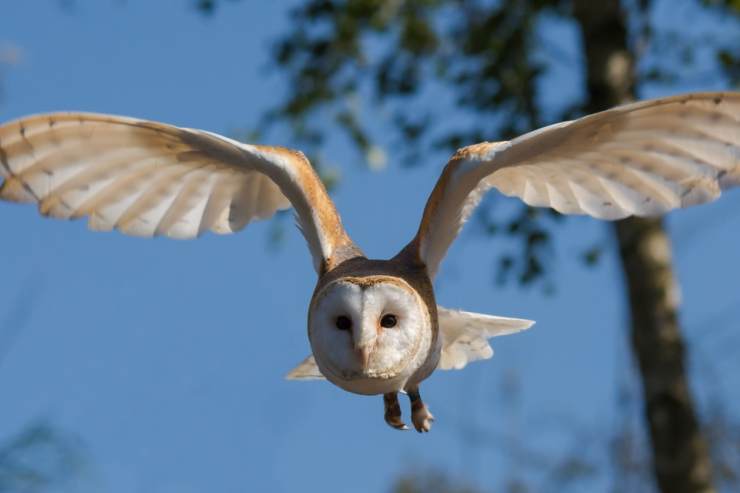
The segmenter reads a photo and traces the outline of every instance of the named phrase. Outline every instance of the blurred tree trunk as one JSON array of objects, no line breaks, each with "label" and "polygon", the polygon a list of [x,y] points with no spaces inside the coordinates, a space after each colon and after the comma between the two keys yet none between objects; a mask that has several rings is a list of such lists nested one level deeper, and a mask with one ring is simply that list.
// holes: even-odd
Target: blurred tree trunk
[{"label": "blurred tree trunk", "polygon": [[[641,374],[645,415],[650,433],[654,473],[660,490],[664,493],[712,493],[711,465],[707,445],[697,418],[687,378],[684,344],[677,317],[679,301],[678,287],[672,270],[670,243],[660,218],[631,218],[613,223],[629,297],[631,321],[631,343]],[[574,0],[574,13],[582,31],[587,69],[588,100],[587,113],[599,111],[634,99],[634,61],[628,45],[626,21],[619,0]]]}]

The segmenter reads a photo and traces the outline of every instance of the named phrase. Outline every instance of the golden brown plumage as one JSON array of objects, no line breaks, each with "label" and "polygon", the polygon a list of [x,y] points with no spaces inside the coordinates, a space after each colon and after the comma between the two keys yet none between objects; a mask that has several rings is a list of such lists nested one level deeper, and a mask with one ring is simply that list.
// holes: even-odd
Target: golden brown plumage
[{"label": "golden brown plumage", "polygon": [[368,260],[345,232],[338,214],[317,174],[303,154],[286,148],[243,144],[212,133],[130,118],[84,113],[62,113],[32,116],[0,126],[0,199],[36,203],[43,215],[65,219],[87,217],[92,230],[117,230],[130,235],[194,238],[209,230],[220,234],[238,232],[254,219],[268,218],[278,210],[293,206],[319,278],[309,307],[308,332],[313,353],[288,375],[292,379],[326,378],[346,390],[364,394],[384,394],[385,419],[393,428],[404,429],[396,392],[405,391],[410,396],[414,428],[421,432],[430,430],[433,418],[419,396],[419,384],[436,369],[464,368],[469,362],[492,357],[488,338],[527,329],[534,322],[445,309],[436,304],[432,281],[447,250],[487,190],[494,188],[534,206],[548,206],[566,214],[585,214],[604,219],[656,214],[716,199],[724,189],[740,184],[740,93],[689,94],[626,105],[569,122],[559,123],[505,142],[475,144],[459,150],[448,163],[427,201],[416,236],[391,260]]}]

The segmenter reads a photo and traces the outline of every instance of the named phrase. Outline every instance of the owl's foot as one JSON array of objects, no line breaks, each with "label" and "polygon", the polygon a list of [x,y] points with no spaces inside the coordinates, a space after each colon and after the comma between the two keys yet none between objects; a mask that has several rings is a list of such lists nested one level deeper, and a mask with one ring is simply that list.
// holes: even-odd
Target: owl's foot
[{"label": "owl's foot", "polygon": [[427,407],[422,401],[417,387],[411,389],[407,389],[408,395],[411,402],[412,417],[412,421],[416,430],[421,433],[430,431],[434,417],[429,411]]},{"label": "owl's foot", "polygon": [[398,430],[408,430],[407,425],[401,420],[401,411],[396,391],[391,393],[388,393],[383,396],[385,412],[384,417],[387,424],[392,427]]}]

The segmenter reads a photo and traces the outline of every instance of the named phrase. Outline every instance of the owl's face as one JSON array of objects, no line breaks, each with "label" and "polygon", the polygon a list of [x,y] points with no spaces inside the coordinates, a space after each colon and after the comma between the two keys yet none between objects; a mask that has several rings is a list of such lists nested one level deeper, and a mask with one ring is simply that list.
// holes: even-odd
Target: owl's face
[{"label": "owl's face", "polygon": [[327,379],[346,390],[359,393],[374,393],[397,390],[389,387],[402,385],[424,359],[428,350],[431,331],[428,310],[417,292],[401,279],[388,276],[374,276],[359,278],[341,278],[322,288],[315,297],[309,312],[309,337],[316,362]]}]

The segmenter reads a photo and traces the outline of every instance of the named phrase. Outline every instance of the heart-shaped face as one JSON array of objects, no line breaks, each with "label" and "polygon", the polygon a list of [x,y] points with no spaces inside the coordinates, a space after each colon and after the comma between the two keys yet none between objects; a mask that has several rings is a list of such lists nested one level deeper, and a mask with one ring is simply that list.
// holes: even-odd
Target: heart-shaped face
[{"label": "heart-shaped face", "polygon": [[388,276],[375,276],[370,278],[341,278],[327,285],[315,296],[309,314],[309,337],[316,362],[326,378],[346,390],[359,393],[378,393],[400,389],[384,389],[389,385],[405,381],[425,359],[429,350],[431,335],[430,319],[426,306],[416,291],[401,279]]}]

